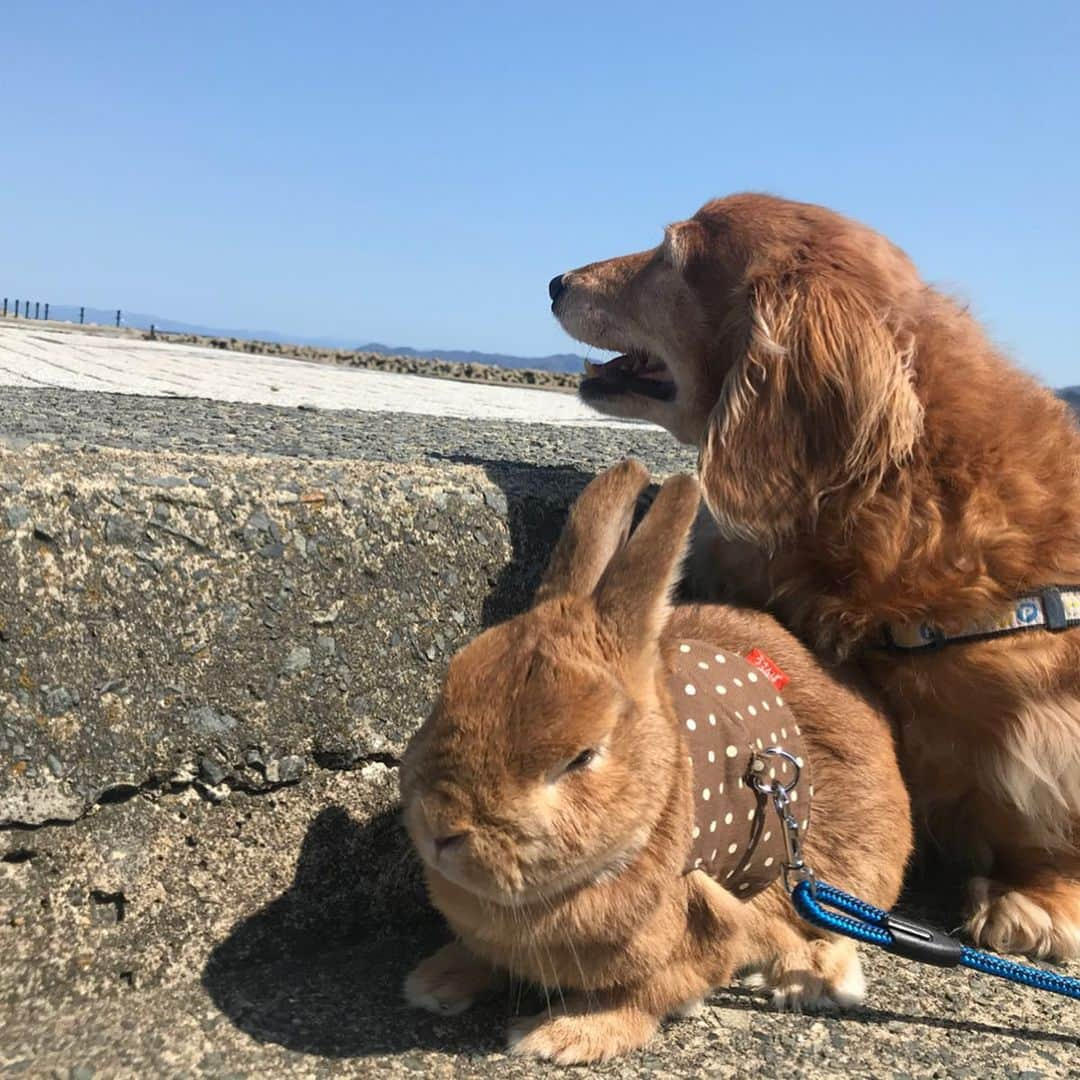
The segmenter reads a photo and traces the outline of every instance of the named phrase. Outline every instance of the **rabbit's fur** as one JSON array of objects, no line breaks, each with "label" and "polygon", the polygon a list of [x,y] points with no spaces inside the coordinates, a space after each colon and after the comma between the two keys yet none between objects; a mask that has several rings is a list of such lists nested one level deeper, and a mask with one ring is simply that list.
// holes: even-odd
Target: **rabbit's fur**
[{"label": "rabbit's fur", "polygon": [[482,634],[454,657],[434,711],[411,742],[401,770],[406,825],[423,860],[431,900],[448,920],[458,939],[417,966],[405,984],[411,1003],[452,1014],[510,975],[541,985],[554,995],[550,1009],[511,1028],[512,1051],[565,1062],[598,1061],[645,1044],[665,1016],[690,1012],[708,992],[750,969],[782,1008],[846,1005],[861,999],[864,984],[854,946],[801,922],[779,880],[745,903],[700,871],[685,872],[693,812],[691,767],[666,684],[678,640],[695,639],[743,654],[759,647],[791,677],[783,695],[802,728],[814,770],[814,822],[805,839],[806,859],[822,878],[886,908],[895,902],[911,847],[910,812],[887,719],[859,688],[824,670],[799,642],[767,615],[721,606],[671,607],[670,598],[699,501],[697,482],[685,475],[667,480],[638,529],[627,539],[637,498],[649,482],[644,466],[627,460],[596,478],[573,508],[531,611]]}]

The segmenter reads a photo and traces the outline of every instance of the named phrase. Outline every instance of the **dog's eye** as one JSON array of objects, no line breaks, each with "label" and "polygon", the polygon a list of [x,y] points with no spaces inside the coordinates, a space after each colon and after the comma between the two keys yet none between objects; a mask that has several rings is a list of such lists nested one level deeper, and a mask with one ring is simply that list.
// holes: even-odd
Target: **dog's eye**
[{"label": "dog's eye", "polygon": [[566,767],[565,771],[568,772],[574,771],[585,767],[591,763],[595,757],[596,751],[590,748],[586,748],[579,753]]}]

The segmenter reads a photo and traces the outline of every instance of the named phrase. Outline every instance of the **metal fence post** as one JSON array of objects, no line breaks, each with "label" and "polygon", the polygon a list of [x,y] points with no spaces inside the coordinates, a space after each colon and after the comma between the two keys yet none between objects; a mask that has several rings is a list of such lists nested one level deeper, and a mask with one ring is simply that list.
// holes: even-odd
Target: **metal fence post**
[{"label": "metal fence post", "polygon": [[19,317],[19,312],[20,300],[16,298],[15,302],[14,315],[15,319]]},{"label": "metal fence post", "polygon": [[7,317],[8,305],[8,300],[5,296],[3,299],[3,317]]},{"label": "metal fence post", "polygon": [[46,302],[44,308],[44,318],[47,322],[49,319],[49,310],[50,306],[48,302]]},{"label": "metal fence post", "polygon": [[116,312],[116,327],[119,328],[121,320],[121,311],[118,309]]},{"label": "metal fence post", "polygon": [[40,314],[40,302],[35,302],[35,311],[34,318],[39,320]]},{"label": "metal fence post", "polygon": [[81,326],[84,322],[85,308],[80,306],[79,323]]}]

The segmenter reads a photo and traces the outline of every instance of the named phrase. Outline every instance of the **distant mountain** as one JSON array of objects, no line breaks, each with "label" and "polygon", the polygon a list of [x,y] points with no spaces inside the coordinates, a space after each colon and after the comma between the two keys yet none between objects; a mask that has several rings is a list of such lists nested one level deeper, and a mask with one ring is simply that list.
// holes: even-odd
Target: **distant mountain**
[{"label": "distant mountain", "polygon": [[1066,387],[1058,391],[1061,397],[1068,401],[1077,412],[1080,413],[1080,386]]},{"label": "distant mountain", "polygon": [[355,346],[356,351],[388,355],[454,362],[483,364],[514,368],[524,368],[575,373],[582,371],[583,358],[575,354],[557,354],[536,358],[525,358],[500,354],[490,354],[477,351],[447,350],[419,350],[405,346],[389,346],[379,343],[368,343]]},{"label": "distant mountain", "polygon": [[[340,349],[422,359],[482,364],[518,369],[522,368],[574,373],[582,371],[583,358],[574,354],[559,354],[536,358],[524,358],[510,355],[458,350],[420,349],[404,346],[389,346],[378,343],[357,344],[354,340],[335,337],[318,337],[272,331],[210,327],[173,320],[154,315],[122,311],[120,326],[147,329],[152,325],[159,331],[222,338],[263,341],[285,344],[299,344],[331,349]],[[115,326],[117,310],[85,308],[84,322]],[[64,321],[79,322],[80,308],[69,305],[51,305],[50,318]]]}]

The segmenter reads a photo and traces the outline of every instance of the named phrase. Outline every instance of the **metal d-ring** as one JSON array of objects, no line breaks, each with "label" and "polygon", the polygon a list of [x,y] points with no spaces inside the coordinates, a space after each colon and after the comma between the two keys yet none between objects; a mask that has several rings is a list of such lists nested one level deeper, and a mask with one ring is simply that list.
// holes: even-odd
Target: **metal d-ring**
[{"label": "metal d-ring", "polygon": [[[779,788],[786,796],[797,786],[801,773],[801,763],[797,757],[782,747],[772,746],[755,753],[750,770],[750,780],[756,792],[764,796],[773,796]],[[766,765],[762,759],[766,757],[781,757],[791,764],[794,774],[789,783],[785,784],[776,779],[770,778],[765,782]]]}]

